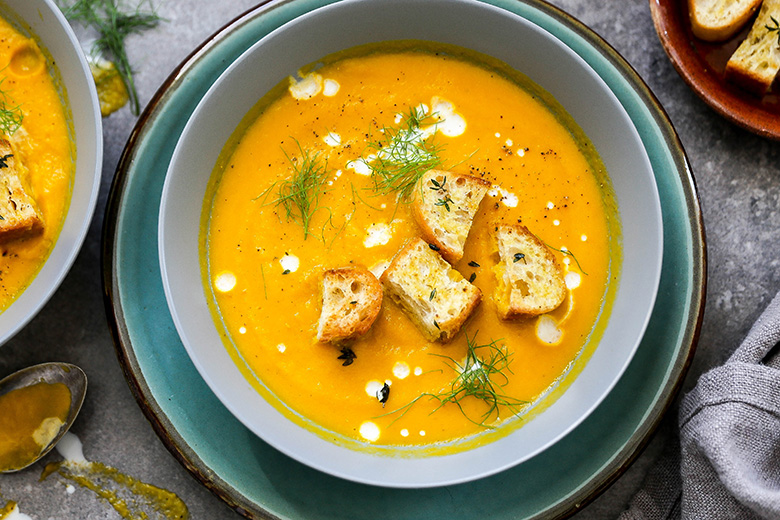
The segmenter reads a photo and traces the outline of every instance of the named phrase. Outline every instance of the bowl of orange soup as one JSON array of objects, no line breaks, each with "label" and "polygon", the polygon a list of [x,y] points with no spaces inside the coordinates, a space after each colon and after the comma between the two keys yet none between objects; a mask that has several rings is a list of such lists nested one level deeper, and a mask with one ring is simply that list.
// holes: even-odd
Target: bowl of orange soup
[{"label": "bowl of orange soup", "polygon": [[0,344],[4,343],[29,322],[57,289],[74,261],[87,232],[96,203],[102,165],[102,140],[100,115],[95,87],[81,49],[62,13],[48,0],[2,0],[0,6],[0,175],[3,196],[0,201]]},{"label": "bowl of orange soup", "polygon": [[159,219],[159,254],[165,293],[178,332],[196,368],[220,400],[249,430],[289,456],[325,472],[362,483],[394,487],[427,487],[459,483],[489,475],[529,459],[564,436],[588,416],[617,382],[640,342],[655,301],[663,250],[660,206],[651,165],[633,123],[602,79],[559,39],[514,13],[470,0],[347,0],[307,13],[260,40],[232,64],[207,93],[181,135],[166,177]]}]

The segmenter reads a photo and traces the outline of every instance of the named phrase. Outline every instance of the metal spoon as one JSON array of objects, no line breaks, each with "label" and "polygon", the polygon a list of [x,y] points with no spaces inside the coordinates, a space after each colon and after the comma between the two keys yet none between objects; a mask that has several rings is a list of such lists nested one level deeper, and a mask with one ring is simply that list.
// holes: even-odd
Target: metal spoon
[{"label": "metal spoon", "polygon": [[78,367],[71,364],[59,362],[50,362],[29,367],[18,371],[0,380],[0,397],[14,390],[43,382],[51,384],[62,383],[70,390],[71,401],[67,417],[56,436],[52,440],[38,455],[27,461],[22,466],[12,470],[0,471],[0,473],[11,473],[22,470],[38,461],[50,451],[70,428],[78,414],[84,401],[87,385],[87,379],[85,373]]}]

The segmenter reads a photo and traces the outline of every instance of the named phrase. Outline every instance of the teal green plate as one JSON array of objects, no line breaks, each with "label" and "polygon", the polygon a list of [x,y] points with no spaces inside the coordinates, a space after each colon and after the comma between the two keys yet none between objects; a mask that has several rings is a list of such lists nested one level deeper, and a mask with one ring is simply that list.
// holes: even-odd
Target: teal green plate
[{"label": "teal green plate", "polygon": [[177,335],[165,301],[158,262],[156,229],[161,190],[169,161],[186,120],[214,80],[242,52],[273,29],[329,0],[283,0],[261,4],[216,33],[179,66],[159,91],[139,121],[123,153],[109,198],[103,233],[103,267],[105,302],[121,366],[140,406],[167,448],[195,477],[238,512],[250,518],[372,519],[507,519],[563,517],[577,511],[617,479],[641,451],[677,393],[695,349],[704,308],[706,262],[703,225],[693,177],[679,140],[662,108],[633,69],[597,35],[571,17],[540,0],[491,0],[494,4],[511,11],[548,30],[572,48],[609,84],[635,123],[651,160],[662,204],[664,235],[663,267],[658,298],[646,334],[634,358],[618,385],[586,421],[549,449],[519,465],[495,476],[462,485],[424,489],[390,489],[356,484],[315,471],[279,453],[246,429],[215,397],[195,369]]}]

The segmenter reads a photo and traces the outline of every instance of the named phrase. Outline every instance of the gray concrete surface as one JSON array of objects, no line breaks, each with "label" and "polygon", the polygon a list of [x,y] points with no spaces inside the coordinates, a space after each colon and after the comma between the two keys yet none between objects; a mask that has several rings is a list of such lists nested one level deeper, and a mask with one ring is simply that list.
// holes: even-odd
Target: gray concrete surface
[{"label": "gray concrete surface", "polygon": [[[719,117],[692,93],[672,68],[654,32],[647,0],[552,0],[554,4],[588,25],[606,40],[638,71],[667,111],[682,140],[697,179],[707,233],[709,258],[708,303],[699,347],[685,386],[689,388],[703,371],[723,361],[733,351],[754,320],[780,288],[779,250],[780,232],[780,145],[742,130]],[[186,503],[194,519],[241,518],[201,485],[170,455],[150,427],[129,391],[116,358],[103,307],[100,265],[100,234],[107,195],[118,160],[136,118],[126,109],[104,120],[105,154],[101,195],[87,241],[71,273],[40,315],[0,350],[0,377],[22,367],[49,360],[63,360],[82,366],[91,380],[85,406],[73,430],[82,439],[87,458],[105,463],[126,474],[174,492]],[[203,39],[254,4],[254,0],[168,0],[160,3],[159,13],[167,19],[159,28],[129,40],[130,56],[138,71],[136,79],[143,104],[148,102],[168,74]],[[41,465],[14,475],[0,476],[0,500],[15,500],[32,519],[111,519],[120,518],[110,505],[82,488],[69,493],[64,481],[53,478],[40,483]],[[666,431],[670,417],[630,470],[575,518],[579,520],[614,518],[624,509],[668,439]]]}]

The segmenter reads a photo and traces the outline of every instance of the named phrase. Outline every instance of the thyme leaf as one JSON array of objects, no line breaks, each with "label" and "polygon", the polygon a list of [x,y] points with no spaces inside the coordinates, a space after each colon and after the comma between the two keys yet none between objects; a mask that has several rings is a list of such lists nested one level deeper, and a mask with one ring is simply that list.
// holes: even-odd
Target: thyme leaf
[{"label": "thyme leaf", "polygon": [[390,386],[385,382],[380,390],[376,391],[376,396],[379,401],[382,405],[383,409],[389,398],[390,392]]},{"label": "thyme leaf", "polygon": [[451,212],[449,204],[453,204],[453,202],[451,198],[450,198],[448,194],[446,197],[439,199],[435,202],[435,206],[444,206],[447,212]]},{"label": "thyme leaf", "polygon": [[765,24],[765,28],[770,32],[776,32],[778,37],[778,47],[780,47],[780,24],[777,19],[773,16],[770,15],[771,22],[775,25],[771,26],[769,24]]},{"label": "thyme leaf", "polygon": [[348,347],[344,347],[340,349],[341,355],[336,358],[343,361],[342,366],[348,366],[353,363],[357,356],[351,348]]}]

